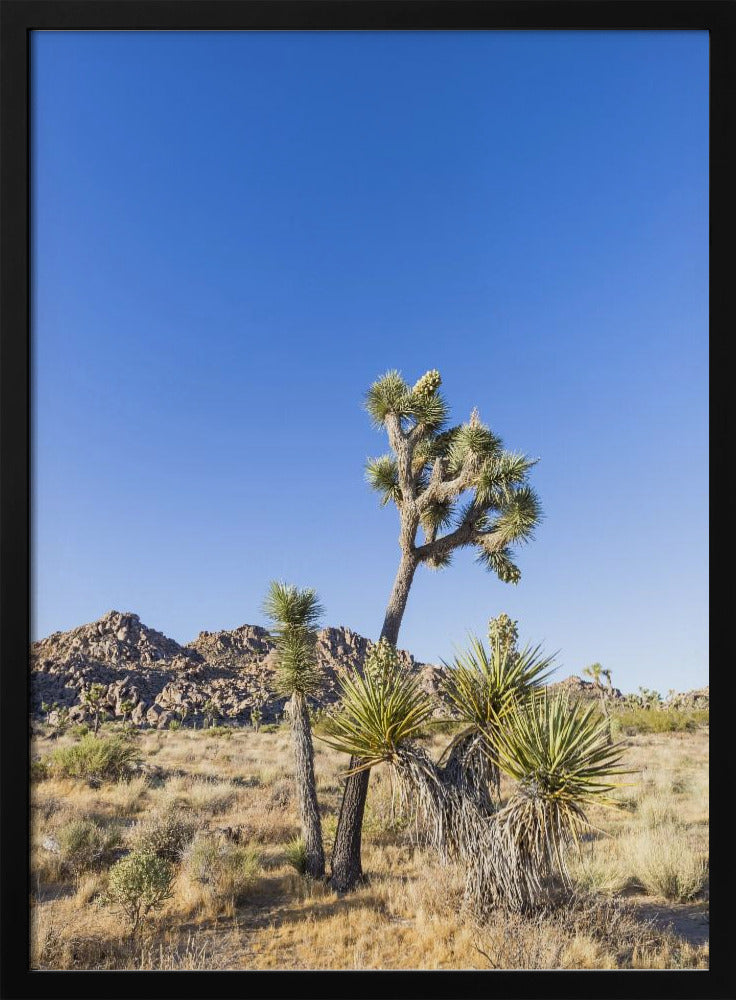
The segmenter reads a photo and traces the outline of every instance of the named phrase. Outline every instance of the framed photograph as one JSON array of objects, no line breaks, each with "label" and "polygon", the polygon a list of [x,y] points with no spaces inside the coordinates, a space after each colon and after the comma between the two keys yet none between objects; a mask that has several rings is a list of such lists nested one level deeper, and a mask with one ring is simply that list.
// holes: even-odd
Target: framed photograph
[{"label": "framed photograph", "polygon": [[294,996],[303,990],[423,995],[728,997],[734,984],[725,949],[728,868],[711,845],[710,709],[724,757],[729,678],[708,673],[734,586],[715,587],[709,538],[731,524],[733,495],[712,456],[731,433],[723,323],[733,194],[725,138],[733,126],[732,4],[486,3],[9,3],[3,6],[2,676],[2,996]]}]

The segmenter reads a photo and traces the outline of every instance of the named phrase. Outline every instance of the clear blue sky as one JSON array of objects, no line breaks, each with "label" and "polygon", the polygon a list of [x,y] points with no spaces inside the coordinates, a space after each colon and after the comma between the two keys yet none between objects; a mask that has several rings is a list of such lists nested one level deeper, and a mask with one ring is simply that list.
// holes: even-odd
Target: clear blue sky
[{"label": "clear blue sky", "polygon": [[618,687],[690,688],[707,683],[707,270],[708,42],[706,32],[36,33],[33,38],[34,432],[34,638],[93,620],[112,608],[138,612],[144,622],[184,642],[199,632],[265,622],[260,606],[270,578],[316,587],[327,609],[326,620],[376,638],[398,559],[396,512],[381,508],[364,481],[364,459],[386,449],[361,406],[366,386],[389,367],[413,381],[428,368],[439,368],[454,419],[466,419],[473,404],[507,446],[541,458],[532,475],[547,515],[533,542],[518,552],[522,578],[516,589],[485,573],[466,551],[445,572],[418,571],[399,640],[419,658],[436,662],[502,610],[519,620],[521,637],[559,651],[560,677],[600,660]]}]

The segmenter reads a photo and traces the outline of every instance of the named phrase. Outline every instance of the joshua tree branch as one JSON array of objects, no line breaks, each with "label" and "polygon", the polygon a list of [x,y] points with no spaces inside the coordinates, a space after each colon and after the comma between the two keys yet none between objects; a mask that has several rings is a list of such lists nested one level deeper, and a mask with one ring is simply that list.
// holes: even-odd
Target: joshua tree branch
[{"label": "joshua tree branch", "polygon": [[415,549],[415,555],[422,562],[434,557],[446,555],[453,549],[469,545],[482,543],[485,550],[499,550],[509,543],[500,532],[487,532],[477,530],[472,522],[465,522],[455,530]]}]

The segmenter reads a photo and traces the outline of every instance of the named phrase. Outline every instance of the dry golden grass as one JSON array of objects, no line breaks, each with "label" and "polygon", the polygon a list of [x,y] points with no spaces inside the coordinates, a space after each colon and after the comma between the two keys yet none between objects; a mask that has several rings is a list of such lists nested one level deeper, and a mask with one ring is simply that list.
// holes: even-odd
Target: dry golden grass
[{"label": "dry golden grass", "polygon": [[[51,777],[33,786],[32,870],[33,967],[51,969],[281,969],[703,968],[708,965],[707,903],[708,773],[708,732],[651,734],[628,738],[627,764],[638,771],[618,793],[621,809],[594,808],[589,815],[596,828],[572,868],[582,889],[589,890],[575,905],[533,918],[497,915],[480,927],[462,909],[462,873],[417,846],[411,822],[398,809],[388,769],[378,768],[372,773],[363,837],[366,884],[340,898],[325,885],[305,882],[289,863],[287,846],[299,835],[288,732],[237,731],[227,736],[183,729],[175,731],[143,731],[134,738],[146,768],[128,782],[103,782],[94,787],[83,780]],[[105,829],[118,827],[122,850],[133,846],[146,818],[173,812],[188,819],[203,849],[190,846],[177,864],[173,895],[131,941],[120,916],[99,902],[106,888],[107,869],[91,864],[73,871],[47,845],[65,826],[81,817]],[[345,759],[319,744],[315,763],[327,850],[334,837]],[[71,735],[58,740],[36,739],[34,757],[74,741]],[[436,756],[444,738],[435,735],[427,747]]]}]

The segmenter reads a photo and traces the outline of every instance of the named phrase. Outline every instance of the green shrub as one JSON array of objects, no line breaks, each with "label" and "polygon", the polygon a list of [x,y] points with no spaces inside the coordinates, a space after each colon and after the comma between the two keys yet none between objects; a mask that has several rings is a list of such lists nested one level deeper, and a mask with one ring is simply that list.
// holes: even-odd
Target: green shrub
[{"label": "green shrub", "polygon": [[159,908],[167,898],[171,898],[174,869],[170,862],[152,853],[135,851],[116,863],[110,870],[107,890],[102,899],[106,904],[121,910],[131,926],[131,933],[135,933],[140,922],[151,910]]},{"label": "green shrub", "polygon": [[136,825],[133,832],[132,841],[136,849],[142,853],[153,853],[166,860],[175,862],[180,860],[186,847],[194,837],[196,830],[196,824],[179,811],[170,808],[170,810],[155,812]]},{"label": "green shrub", "polygon": [[280,731],[280,726],[275,723],[267,723],[269,724],[260,725],[259,731],[263,733],[274,733]]},{"label": "green shrub", "polygon": [[183,857],[184,870],[190,879],[207,888],[214,897],[231,899],[233,903],[239,903],[246,897],[257,876],[259,869],[259,861],[256,852],[249,848],[200,832],[185,850]]},{"label": "green shrub", "polygon": [[641,708],[633,707],[615,710],[612,714],[612,722],[614,731],[630,735],[641,733],[659,733],[681,731],[692,731],[709,723],[709,709]]},{"label": "green shrub", "polygon": [[90,733],[90,727],[87,723],[84,723],[73,726],[70,730],[70,733],[77,738],[80,739]]},{"label": "green shrub", "polygon": [[296,870],[299,875],[305,875],[307,868],[307,859],[306,846],[304,840],[300,837],[294,839],[286,845],[285,854],[288,864]]},{"label": "green shrub", "polygon": [[51,772],[58,776],[89,779],[93,778],[114,780],[129,777],[135,765],[140,759],[137,749],[127,740],[119,736],[104,738],[97,738],[92,735],[86,735],[77,743],[69,747],[60,748],[53,752],[48,762]]},{"label": "green shrub", "polygon": [[208,735],[228,739],[232,738],[233,732],[233,727],[224,725],[214,725],[208,730]]},{"label": "green shrub", "polygon": [[182,724],[180,720],[173,719],[168,722],[168,729],[171,731],[175,731],[181,729]]},{"label": "green shrub", "polygon": [[41,758],[31,759],[30,770],[30,777],[32,782],[41,781],[47,779],[50,775],[50,771],[47,760]]},{"label": "green shrub", "polygon": [[100,869],[109,860],[110,854],[121,842],[121,835],[118,827],[103,828],[99,823],[87,818],[78,818],[67,823],[55,833],[59,846],[59,857],[66,868],[76,877],[86,870]]}]

